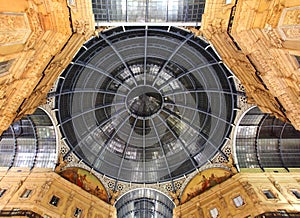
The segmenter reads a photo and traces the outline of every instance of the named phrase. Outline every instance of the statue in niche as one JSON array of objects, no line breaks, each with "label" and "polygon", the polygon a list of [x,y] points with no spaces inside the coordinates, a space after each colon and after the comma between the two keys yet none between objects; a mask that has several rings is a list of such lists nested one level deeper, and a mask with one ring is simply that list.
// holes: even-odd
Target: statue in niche
[{"label": "statue in niche", "polygon": [[199,202],[196,204],[197,208],[198,214],[200,217],[200,218],[204,218],[204,216],[203,209],[201,207]]},{"label": "statue in niche", "polygon": [[232,154],[228,157],[228,162],[225,163],[225,167],[226,166],[230,169],[232,174],[234,175],[238,173],[237,168],[236,170],[235,164],[233,159]]},{"label": "statue in niche", "polygon": [[59,157],[58,162],[55,168],[55,172],[57,173],[61,172],[63,168],[67,165],[67,161],[65,160],[63,160],[63,158],[62,154],[59,154]]},{"label": "statue in niche", "polygon": [[114,205],[114,202],[115,204],[117,197],[118,199],[119,193],[120,195],[119,191],[117,191],[109,190],[110,196],[111,196],[110,199],[110,204],[113,205]]},{"label": "statue in niche", "polygon": [[178,188],[175,192],[171,191],[169,191],[169,195],[173,198],[172,199],[176,206],[178,206],[180,203],[179,197],[180,191]]}]

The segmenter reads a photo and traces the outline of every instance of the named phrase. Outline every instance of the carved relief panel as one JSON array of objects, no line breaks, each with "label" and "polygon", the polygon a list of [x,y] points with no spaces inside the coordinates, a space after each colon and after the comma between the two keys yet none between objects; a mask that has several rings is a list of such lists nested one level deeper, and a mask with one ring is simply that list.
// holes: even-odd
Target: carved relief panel
[{"label": "carved relief panel", "polygon": [[300,40],[300,6],[296,6],[298,7],[285,8],[282,13],[278,24],[278,29],[281,36],[284,40]]},{"label": "carved relief panel", "polygon": [[31,31],[26,13],[15,13],[1,12],[0,15],[0,46],[6,46],[18,44],[22,44],[26,42],[31,32]]}]

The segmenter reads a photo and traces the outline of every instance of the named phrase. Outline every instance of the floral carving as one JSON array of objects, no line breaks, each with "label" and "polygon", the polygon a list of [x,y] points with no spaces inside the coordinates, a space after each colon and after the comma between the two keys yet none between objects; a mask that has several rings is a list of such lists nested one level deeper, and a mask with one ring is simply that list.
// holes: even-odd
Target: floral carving
[{"label": "floral carving", "polygon": [[89,28],[89,23],[87,21],[83,20],[75,20],[74,23],[74,31],[80,34],[85,35],[87,32]]}]

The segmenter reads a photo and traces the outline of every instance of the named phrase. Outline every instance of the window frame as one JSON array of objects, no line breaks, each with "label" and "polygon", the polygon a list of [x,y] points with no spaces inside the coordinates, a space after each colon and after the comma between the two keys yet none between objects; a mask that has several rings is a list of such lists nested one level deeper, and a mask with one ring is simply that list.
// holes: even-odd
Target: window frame
[{"label": "window frame", "polygon": [[50,198],[49,204],[53,206],[58,207],[58,205],[60,201],[61,198],[55,195],[52,195],[51,200]]},{"label": "window frame", "polygon": [[210,215],[211,218],[215,218],[219,217],[219,212],[217,208],[215,206],[213,209],[212,207],[209,211]]},{"label": "window frame", "polygon": [[0,188],[0,198],[2,198],[7,191],[8,190],[4,188]]},{"label": "window frame", "polygon": [[82,216],[83,212],[83,210],[81,209],[82,208],[76,207],[73,214],[74,217],[79,218]]},{"label": "window frame", "polygon": [[244,204],[245,206],[245,202],[241,195],[239,195],[233,198],[232,199],[234,204],[236,208],[239,208],[243,206]]},{"label": "window frame", "polygon": [[300,200],[300,192],[296,189],[290,189],[290,191],[294,197],[298,200]]},{"label": "window frame", "polygon": [[294,55],[295,58],[299,66],[300,66],[300,56],[298,55]]},{"label": "window frame", "polygon": [[26,189],[28,188],[24,189],[24,190],[20,196],[20,198],[25,199],[30,197],[33,191],[33,189]]},{"label": "window frame", "polygon": [[269,189],[266,189],[262,190],[262,191],[265,197],[269,200],[273,200],[277,199],[276,195]]},{"label": "window frame", "polygon": [[15,59],[10,59],[8,60],[0,61],[0,76],[6,75],[9,71],[11,66]]}]

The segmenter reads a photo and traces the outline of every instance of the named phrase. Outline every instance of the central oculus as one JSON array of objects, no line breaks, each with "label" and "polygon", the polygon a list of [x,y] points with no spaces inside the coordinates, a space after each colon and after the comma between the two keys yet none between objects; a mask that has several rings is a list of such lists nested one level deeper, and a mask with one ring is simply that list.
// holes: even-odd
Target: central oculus
[{"label": "central oculus", "polygon": [[131,113],[136,116],[145,118],[153,115],[157,113],[162,107],[163,99],[161,93],[156,89],[150,86],[138,86],[131,90],[126,99],[126,104],[129,111]]}]

